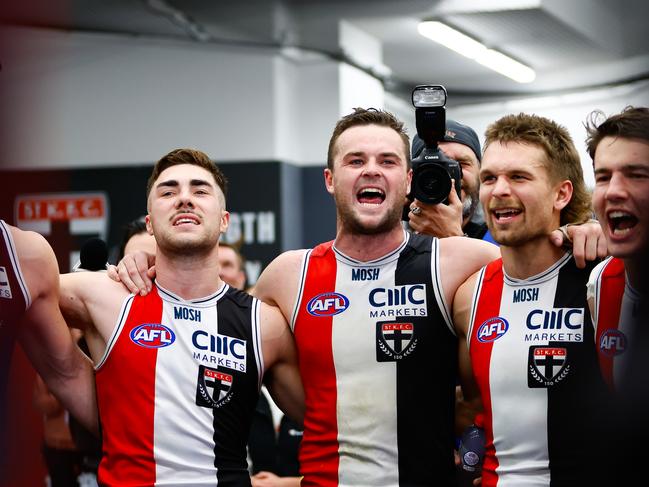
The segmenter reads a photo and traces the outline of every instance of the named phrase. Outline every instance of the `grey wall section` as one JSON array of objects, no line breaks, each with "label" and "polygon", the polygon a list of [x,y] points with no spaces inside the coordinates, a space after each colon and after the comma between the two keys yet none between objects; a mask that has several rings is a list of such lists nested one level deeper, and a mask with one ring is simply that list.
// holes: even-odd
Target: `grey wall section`
[{"label": "grey wall section", "polygon": [[323,242],[335,239],[336,229],[336,212],[333,198],[325,189],[323,173],[324,165],[320,167],[306,167],[302,168],[302,180],[303,222],[303,243],[305,247],[309,248]]},{"label": "grey wall section", "polygon": [[295,166],[288,164],[282,164],[280,175],[280,193],[282,213],[282,221],[281,236],[282,250],[298,249],[303,247],[303,215],[304,203],[302,200],[302,170]]}]

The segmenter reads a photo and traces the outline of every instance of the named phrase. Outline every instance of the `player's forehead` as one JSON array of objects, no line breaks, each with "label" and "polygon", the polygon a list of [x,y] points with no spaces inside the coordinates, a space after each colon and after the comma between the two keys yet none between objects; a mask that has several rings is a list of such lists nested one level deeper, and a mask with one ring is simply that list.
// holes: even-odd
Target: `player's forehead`
[{"label": "player's forehead", "polygon": [[164,181],[172,180],[180,182],[203,181],[215,186],[215,180],[211,172],[204,168],[193,164],[177,164],[164,169],[160,174],[156,180],[154,186]]},{"label": "player's forehead", "polygon": [[389,127],[372,124],[366,125],[359,125],[351,127],[340,134],[335,144],[335,153],[336,157],[345,157],[346,155],[358,153],[375,154],[392,153],[396,155],[401,159],[405,159],[405,148],[403,139],[397,131]]}]

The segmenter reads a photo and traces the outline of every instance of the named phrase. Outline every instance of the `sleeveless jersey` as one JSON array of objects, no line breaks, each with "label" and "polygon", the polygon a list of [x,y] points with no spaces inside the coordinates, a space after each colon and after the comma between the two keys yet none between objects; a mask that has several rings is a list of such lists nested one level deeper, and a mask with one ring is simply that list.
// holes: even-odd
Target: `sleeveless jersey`
[{"label": "sleeveless jersey", "polygon": [[97,367],[96,384],[103,439],[103,454],[98,476],[100,485],[111,486],[196,485],[242,486],[250,484],[246,458],[246,444],[263,374],[263,363],[259,325],[260,302],[243,292],[225,285],[215,294],[205,298],[186,301],[157,286],[145,297],[131,295],[125,301],[103,358]]},{"label": "sleeveless jersey", "polygon": [[524,280],[514,279],[504,274],[501,258],[489,264],[480,271],[473,299],[468,342],[474,376],[480,391],[484,408],[486,451],[482,474],[482,486],[569,486],[582,485],[596,461],[599,450],[591,440],[596,438],[595,430],[599,422],[598,409],[605,386],[599,373],[593,341],[593,332],[586,300],[586,284],[589,270],[579,270],[568,252],[546,271]]},{"label": "sleeveless jersey", "polygon": [[[17,327],[20,320],[31,303],[30,293],[22,274],[16,248],[10,230],[4,221],[0,219],[0,430],[5,431],[4,424],[6,420],[6,407],[9,400],[6,396],[13,349],[17,333]],[[3,432],[0,436],[0,471],[5,457],[5,435]]]},{"label": "sleeveless jersey", "polygon": [[361,262],[343,255],[329,241],[307,252],[304,258],[300,290],[292,322],[306,398],[304,432],[300,450],[300,467],[304,486],[409,486],[430,485],[433,476],[437,486],[454,485],[453,446],[454,390],[456,381],[457,341],[449,319],[449,311],[443,297],[438,272],[438,240],[405,232],[403,245],[383,257],[369,262]]},{"label": "sleeveless jersey", "polygon": [[606,381],[611,389],[615,389],[624,378],[625,370],[628,366],[628,346],[634,335],[640,318],[647,318],[638,316],[641,297],[626,281],[624,263],[621,259],[609,257],[592,271],[589,283],[589,292],[594,300],[594,314],[593,319],[595,330],[595,340],[600,366]]}]

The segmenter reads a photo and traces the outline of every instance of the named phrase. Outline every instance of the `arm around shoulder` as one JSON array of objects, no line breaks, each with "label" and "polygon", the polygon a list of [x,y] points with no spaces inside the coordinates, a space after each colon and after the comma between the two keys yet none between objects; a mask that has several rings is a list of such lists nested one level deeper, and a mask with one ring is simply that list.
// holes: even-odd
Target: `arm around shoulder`
[{"label": "arm around shoulder", "polygon": [[261,314],[261,329],[264,364],[266,371],[264,379],[274,401],[290,418],[301,424],[303,420],[304,410],[304,393],[299,372],[296,346],[291,331],[282,314],[278,308],[262,303]]}]

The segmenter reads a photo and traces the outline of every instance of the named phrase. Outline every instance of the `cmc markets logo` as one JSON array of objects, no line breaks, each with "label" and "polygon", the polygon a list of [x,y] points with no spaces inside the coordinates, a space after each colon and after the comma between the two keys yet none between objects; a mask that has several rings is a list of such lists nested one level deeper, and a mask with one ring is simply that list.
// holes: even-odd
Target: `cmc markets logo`
[{"label": "cmc markets logo", "polygon": [[347,297],[339,293],[331,292],[320,294],[312,298],[308,303],[306,308],[308,313],[315,317],[333,316],[343,312],[349,307],[349,301]]},{"label": "cmc markets logo", "polygon": [[477,337],[480,342],[486,343],[495,341],[506,333],[509,327],[508,321],[504,318],[500,317],[492,317],[481,324],[477,333]]},{"label": "cmc markets logo", "polygon": [[130,335],[131,340],[137,345],[148,348],[162,348],[171,345],[175,340],[175,335],[173,331],[167,327],[161,324],[148,324],[142,324],[131,330]]}]

